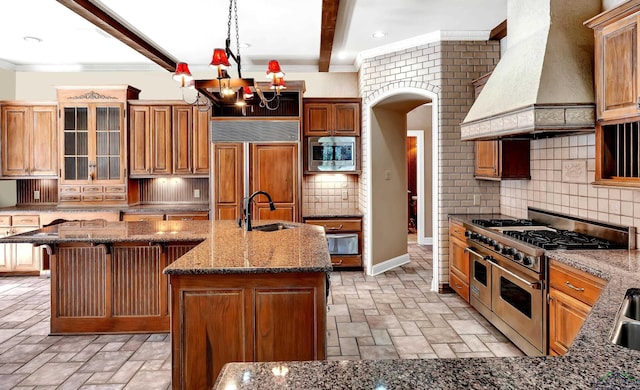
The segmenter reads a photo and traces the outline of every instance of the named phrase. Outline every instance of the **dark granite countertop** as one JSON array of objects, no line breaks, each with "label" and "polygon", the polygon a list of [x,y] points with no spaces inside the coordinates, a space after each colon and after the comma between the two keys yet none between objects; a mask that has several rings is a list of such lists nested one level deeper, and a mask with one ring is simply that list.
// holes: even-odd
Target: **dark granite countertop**
[{"label": "dark granite countertop", "polygon": [[262,225],[279,222],[290,228],[270,232],[255,231],[248,232],[238,227],[236,221],[137,221],[133,222],[75,221],[52,226],[21,234],[1,238],[0,243],[27,243],[53,245],[74,242],[88,242],[96,244],[106,244],[118,242],[201,242],[197,246],[165,269],[165,274],[200,274],[302,272],[327,272],[332,270],[330,258],[323,228],[307,224],[278,221],[259,221],[254,225]]},{"label": "dark granite countertop", "polygon": [[303,211],[303,219],[312,219],[335,218],[361,218],[365,215],[358,209],[346,209],[337,208],[333,209],[324,209],[308,211]]},{"label": "dark granite countertop", "polygon": [[[607,280],[607,284],[569,350],[565,356],[490,358],[422,359],[400,360],[338,361],[252,363],[231,363],[224,367],[216,383],[215,389],[235,388],[240,389],[282,389],[286,388],[305,389],[555,389],[615,388],[622,389],[640,389],[640,351],[632,350],[610,343],[608,337],[614,325],[615,316],[628,288],[640,287],[640,251],[617,250],[561,251],[547,251],[549,257]],[[453,216],[454,220],[464,220],[471,216]],[[281,368],[286,367],[287,375],[275,375],[284,371]],[[492,215],[497,218],[506,216]]]}]

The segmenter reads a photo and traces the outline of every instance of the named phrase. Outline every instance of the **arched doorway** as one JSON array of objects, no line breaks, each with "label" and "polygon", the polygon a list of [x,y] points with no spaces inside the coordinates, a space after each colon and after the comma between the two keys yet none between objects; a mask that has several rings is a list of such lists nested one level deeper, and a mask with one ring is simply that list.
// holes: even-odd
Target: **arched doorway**
[{"label": "arched doorway", "polygon": [[[365,246],[364,255],[368,274],[378,274],[408,262],[406,227],[408,203],[407,190],[406,154],[407,114],[415,108],[431,101],[433,109],[430,137],[433,145],[437,145],[438,135],[437,95],[429,90],[410,87],[401,87],[384,92],[365,103],[365,130],[363,140],[363,164],[364,178],[361,182],[365,213]],[[438,180],[438,156],[432,149],[425,154],[432,157],[432,180],[431,205],[432,215],[431,228],[436,238],[438,230],[438,216],[437,212],[438,196],[435,184]],[[434,273],[432,288],[437,291],[438,281],[438,253],[437,240],[435,240],[433,261]],[[425,218],[423,213],[417,218]]]}]

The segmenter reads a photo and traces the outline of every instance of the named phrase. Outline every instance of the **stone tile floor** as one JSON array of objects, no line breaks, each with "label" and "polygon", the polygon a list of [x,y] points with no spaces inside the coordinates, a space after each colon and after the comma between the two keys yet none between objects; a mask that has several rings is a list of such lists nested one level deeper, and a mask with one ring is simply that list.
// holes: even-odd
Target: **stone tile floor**
[{"label": "stone tile floor", "polygon": [[[328,359],[440,358],[486,356],[517,356],[522,354],[471,307],[454,294],[441,295],[430,291],[432,251],[430,246],[419,246],[413,243],[408,246],[412,262],[400,268],[374,277],[366,276],[361,272],[333,272],[328,319]],[[35,277],[0,277],[0,389],[169,389],[171,380],[170,340],[167,334],[48,336],[49,300],[50,279]]]}]

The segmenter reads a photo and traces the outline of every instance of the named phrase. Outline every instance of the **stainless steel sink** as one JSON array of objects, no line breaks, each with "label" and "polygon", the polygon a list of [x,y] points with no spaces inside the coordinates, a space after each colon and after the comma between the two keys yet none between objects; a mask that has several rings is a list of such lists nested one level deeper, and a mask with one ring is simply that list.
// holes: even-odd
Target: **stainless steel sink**
[{"label": "stainless steel sink", "polygon": [[632,288],[627,290],[623,301],[617,313],[614,327],[610,335],[611,342],[624,347],[636,350],[640,350],[640,289],[636,288]]},{"label": "stainless steel sink", "polygon": [[271,223],[273,224],[268,224],[256,226],[252,226],[252,230],[256,231],[269,232],[277,231],[287,229],[295,228],[296,226],[292,225],[288,225],[281,223]]}]

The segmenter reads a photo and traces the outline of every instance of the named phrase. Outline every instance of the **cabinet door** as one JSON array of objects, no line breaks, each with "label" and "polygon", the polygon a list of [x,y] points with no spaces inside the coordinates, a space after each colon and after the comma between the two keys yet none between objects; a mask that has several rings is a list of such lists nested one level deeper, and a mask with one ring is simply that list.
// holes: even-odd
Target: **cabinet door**
[{"label": "cabinet door", "polygon": [[28,175],[29,141],[30,137],[29,126],[30,128],[29,108],[17,106],[3,106],[2,111],[2,176],[24,176]]},{"label": "cabinet door", "polygon": [[193,108],[193,145],[192,149],[193,153],[193,173],[197,175],[209,175],[209,149],[210,145],[209,138],[209,124],[211,116],[211,111],[202,112],[195,108]]},{"label": "cabinet door", "polygon": [[551,287],[549,291],[549,348],[559,355],[565,354],[582,326],[591,309],[590,306]]},{"label": "cabinet door", "polygon": [[62,173],[61,182],[82,183],[88,182],[89,168],[89,106],[63,106],[62,113],[62,141],[63,145],[62,156]]},{"label": "cabinet door", "polygon": [[112,105],[102,104],[91,105],[91,112],[94,116],[94,120],[91,122],[94,132],[90,131],[89,135],[91,142],[90,154],[93,166],[92,181],[105,184],[114,183],[124,183],[124,171],[126,159],[124,157],[124,124],[123,105],[119,104]]},{"label": "cabinet door", "polygon": [[191,156],[191,151],[193,146],[192,131],[192,106],[173,106],[173,171],[174,174],[187,175],[191,174],[193,166]]},{"label": "cabinet door", "polygon": [[129,172],[130,176],[141,175],[146,175],[151,173],[150,160],[150,151],[151,147],[150,136],[150,106],[130,106],[129,111],[130,124],[129,127]]},{"label": "cabinet door", "polygon": [[298,221],[298,144],[286,143],[279,144],[252,144],[250,160],[251,169],[250,192],[261,190],[269,193],[276,207],[276,211],[270,211],[268,202],[266,197],[261,195],[255,198],[255,210],[254,214],[256,220],[265,219],[281,219],[293,221]]},{"label": "cabinet door", "polygon": [[634,15],[621,20],[603,28],[596,36],[596,86],[600,85],[597,104],[598,118],[606,120],[637,115],[640,110],[638,106],[640,97],[639,58],[638,21],[640,17]]},{"label": "cabinet door", "polygon": [[455,270],[458,274],[464,278],[463,281],[468,284],[470,272],[469,271],[470,263],[469,254],[465,250],[466,246],[464,242],[462,242],[457,239],[450,237],[450,267]]},{"label": "cabinet door", "polygon": [[151,173],[156,174],[171,174],[172,158],[172,138],[171,134],[172,116],[172,110],[170,106],[152,106],[150,111],[151,115]]},{"label": "cabinet door", "polygon": [[360,136],[360,106],[356,103],[339,103],[332,106],[333,121],[333,126],[334,134],[338,136]]},{"label": "cabinet door", "polygon": [[[41,267],[41,254],[42,248],[34,247],[34,245],[26,243],[20,243],[16,244],[9,244],[14,246],[12,253],[13,257],[13,271],[39,271]],[[27,232],[38,229],[38,226],[13,228],[13,234],[18,234]]]},{"label": "cabinet door", "polygon": [[304,105],[304,136],[328,136],[331,132],[331,122],[330,115],[331,105],[323,103],[309,103]]},{"label": "cabinet door", "polygon": [[31,129],[32,133],[31,138],[30,159],[30,176],[58,176],[58,167],[57,106],[35,106],[30,109],[31,115]]},{"label": "cabinet door", "polygon": [[500,174],[499,169],[499,141],[475,141],[475,176],[480,177],[498,178]]},{"label": "cabinet door", "polygon": [[244,152],[242,143],[216,143],[214,146],[213,176],[214,184],[214,208],[213,219],[218,220],[235,220],[240,218],[240,203],[243,197],[243,182],[244,178],[243,167]]}]

